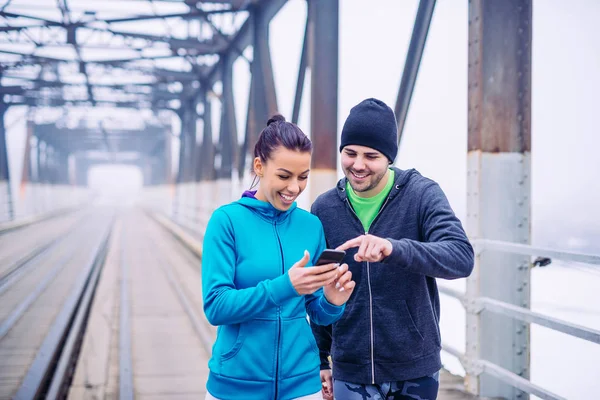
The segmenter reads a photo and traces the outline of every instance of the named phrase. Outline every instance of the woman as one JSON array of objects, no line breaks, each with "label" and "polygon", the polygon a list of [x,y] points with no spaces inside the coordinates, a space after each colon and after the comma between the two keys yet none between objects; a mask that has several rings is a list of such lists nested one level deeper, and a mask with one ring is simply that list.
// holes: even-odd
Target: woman
[{"label": "woman", "polygon": [[335,264],[313,267],[322,250],[326,248],[322,225],[316,217],[296,207],[295,200],[306,187],[311,158],[312,143],[297,126],[276,115],[268,121],[255,146],[253,168],[259,183],[256,191],[244,193],[241,199],[217,209],[208,223],[203,244],[202,277],[205,314],[210,323],[219,326],[209,365],[210,372],[207,384],[207,399],[254,399],[259,400],[282,399],[321,399],[320,366],[318,350],[306,317],[317,324],[328,325],[340,318],[355,284],[345,263],[339,267]]}]

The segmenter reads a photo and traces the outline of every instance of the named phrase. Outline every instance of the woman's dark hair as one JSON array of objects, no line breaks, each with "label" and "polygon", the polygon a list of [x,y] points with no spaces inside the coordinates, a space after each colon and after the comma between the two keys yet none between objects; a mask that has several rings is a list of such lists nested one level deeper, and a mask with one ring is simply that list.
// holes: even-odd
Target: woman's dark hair
[{"label": "woman's dark hair", "polygon": [[312,152],[312,142],[302,131],[297,125],[286,121],[284,117],[279,114],[275,114],[268,120],[267,125],[260,134],[254,149],[254,156],[259,158],[263,162],[271,158],[272,152],[276,150],[280,145],[290,150],[302,152]]}]

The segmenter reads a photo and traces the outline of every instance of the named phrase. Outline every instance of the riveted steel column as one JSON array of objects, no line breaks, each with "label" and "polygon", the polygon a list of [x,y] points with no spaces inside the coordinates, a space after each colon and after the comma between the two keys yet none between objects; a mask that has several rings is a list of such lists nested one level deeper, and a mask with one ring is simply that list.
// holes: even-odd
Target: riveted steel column
[{"label": "riveted steel column", "polygon": [[[470,239],[493,239],[525,244],[530,243],[531,131],[531,25],[532,9],[530,0],[514,0],[494,1],[470,0],[469,5],[468,130],[468,204],[467,227]],[[526,308],[530,307],[530,261],[527,256],[485,251],[477,255],[475,269],[467,284],[467,336],[466,350],[467,358],[488,360],[525,378],[530,378],[530,333],[528,324],[476,308],[472,300],[478,296],[485,296]],[[514,399],[527,399],[528,395],[490,376],[480,374],[473,365],[467,365],[467,389],[484,397],[498,397]]]},{"label": "riveted steel column", "polygon": [[61,149],[59,153],[56,154],[57,166],[57,183],[61,185],[68,185],[69,181],[69,173],[68,169],[69,165],[68,162],[69,154],[66,149]]},{"label": "riveted steel column", "polygon": [[165,133],[164,138],[165,142],[164,151],[164,167],[165,169],[164,184],[170,185],[173,183],[172,160],[172,128],[170,124],[165,127]]},{"label": "riveted steel column", "polygon": [[338,36],[339,14],[339,0],[318,1],[314,0],[309,0],[310,36],[311,96],[311,137],[314,147],[312,162],[310,199],[311,203],[321,193],[335,186],[337,175],[336,171],[338,151],[337,145],[338,129],[337,119],[338,111],[338,51],[339,45]]},{"label": "riveted steel column", "polygon": [[22,186],[28,183],[36,182],[37,174],[36,168],[34,168],[32,154],[33,148],[33,144],[37,145],[37,139],[34,135],[35,126],[33,120],[27,120],[26,125],[26,136],[25,147],[24,151],[22,172],[21,183]]},{"label": "riveted steel column", "polygon": [[182,100],[182,105],[177,114],[180,120],[180,130],[179,139],[180,145],[179,150],[178,171],[176,181],[178,184],[184,182],[185,180],[186,153],[185,150],[188,141],[187,136],[185,132],[185,115],[184,103]]},{"label": "riveted steel column", "polygon": [[264,14],[264,11],[259,7],[253,11],[253,40],[253,59],[251,68],[254,87],[253,93],[254,97],[253,105],[254,107],[256,126],[254,139],[266,124],[269,117],[278,111],[274,78],[269,46],[269,21]]},{"label": "riveted steel column", "polygon": [[90,164],[87,158],[83,157],[76,157],[75,168],[76,184],[79,186],[88,186],[88,172]]},{"label": "riveted steel column", "polygon": [[14,218],[14,214],[12,196],[10,184],[10,179],[8,157],[6,138],[6,134],[4,117],[9,106],[3,102],[0,95],[0,205],[3,207],[0,211],[0,221],[12,220]]},{"label": "riveted steel column", "polygon": [[251,68],[250,98],[248,108],[247,125],[244,142],[241,149],[238,167],[241,178],[247,165],[246,158],[251,157],[253,149],[259,134],[265,126],[270,116],[278,112],[277,99],[272,65],[269,44],[269,25],[270,21],[267,17],[263,8],[259,6],[253,9],[251,17],[253,34],[253,57]]},{"label": "riveted steel column", "polygon": [[238,166],[238,175],[240,179],[243,179],[245,173],[252,170],[252,164],[254,156],[253,152],[256,142],[258,134],[258,128],[253,104],[254,100],[254,79],[251,79],[249,91],[249,98],[246,119],[246,128],[243,142],[240,149],[240,154]]},{"label": "riveted steel column", "polygon": [[37,136],[36,156],[37,174],[38,183],[42,184],[47,182],[46,160],[46,143],[42,140],[40,136]]},{"label": "riveted steel column", "polygon": [[32,161],[31,156],[32,147],[33,127],[33,122],[28,120],[26,124],[26,136],[23,157],[21,176],[20,186],[20,190],[21,194],[24,194],[26,189],[26,185],[31,182],[34,182]]},{"label": "riveted steel column", "polygon": [[196,145],[196,122],[195,97],[182,100],[181,110],[178,114],[181,121],[180,146],[180,154],[178,183],[190,182],[194,180],[194,149]]},{"label": "riveted steel column", "polygon": [[196,109],[197,105],[197,96],[193,95],[189,100],[185,116],[187,128],[187,136],[189,143],[187,150],[187,157],[186,182],[195,182],[195,171],[196,159],[198,156],[196,149],[197,125],[197,113]]},{"label": "riveted steel column", "polygon": [[56,149],[52,146],[48,146],[46,150],[47,158],[48,180],[51,185],[57,184],[57,169],[56,167],[57,163],[56,159],[57,153]]},{"label": "riveted steel column", "polygon": [[233,63],[235,60],[234,56],[230,54],[223,54],[222,86],[221,107],[220,141],[221,155],[221,165],[218,174],[218,178],[231,180],[232,176],[233,166],[237,159],[237,126],[235,116],[235,110],[233,88]]},{"label": "riveted steel column", "polygon": [[[198,141],[197,139],[195,146],[195,153],[194,162],[193,177],[195,182],[200,182],[202,177],[203,140]],[[197,118],[201,119],[204,126],[204,101],[202,100],[203,96],[201,91],[198,95],[197,109],[200,108],[199,115],[198,113]],[[203,132],[196,131],[197,138],[203,139]]]},{"label": "riveted steel column", "polygon": [[208,98],[206,90],[203,90],[200,95],[200,100],[203,104],[204,111],[203,112],[203,138],[201,147],[200,166],[200,180],[207,181],[212,181],[216,179],[215,160],[215,150],[213,140],[212,117],[212,108],[210,99]]}]

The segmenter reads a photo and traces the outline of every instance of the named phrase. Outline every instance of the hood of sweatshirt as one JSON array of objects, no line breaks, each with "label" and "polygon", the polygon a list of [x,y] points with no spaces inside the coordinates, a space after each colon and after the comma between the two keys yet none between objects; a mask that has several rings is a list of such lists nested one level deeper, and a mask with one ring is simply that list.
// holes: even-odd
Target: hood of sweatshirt
[{"label": "hood of sweatshirt", "polygon": [[256,191],[245,191],[237,202],[241,205],[251,210],[265,220],[272,222],[278,223],[282,222],[289,217],[289,215],[297,208],[297,203],[293,202],[287,210],[283,211],[276,208],[269,202],[260,200],[255,198]]}]

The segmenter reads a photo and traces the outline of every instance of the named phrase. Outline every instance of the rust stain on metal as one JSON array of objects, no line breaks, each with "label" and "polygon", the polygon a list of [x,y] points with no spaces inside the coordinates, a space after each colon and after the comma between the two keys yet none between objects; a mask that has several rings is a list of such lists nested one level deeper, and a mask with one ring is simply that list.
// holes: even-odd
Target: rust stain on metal
[{"label": "rust stain on metal", "polygon": [[516,6],[513,1],[493,2],[478,1],[472,1],[469,11],[468,110],[468,150],[480,149],[486,152],[525,152],[531,150],[531,1],[525,1]]},{"label": "rust stain on metal", "polygon": [[338,0],[325,2],[315,2],[310,8],[310,18],[312,22],[310,29],[312,40],[310,40],[311,84],[311,138],[313,142],[314,150],[312,164],[313,169],[336,169],[338,151],[337,147],[338,75],[338,26],[339,22],[338,15]]}]

